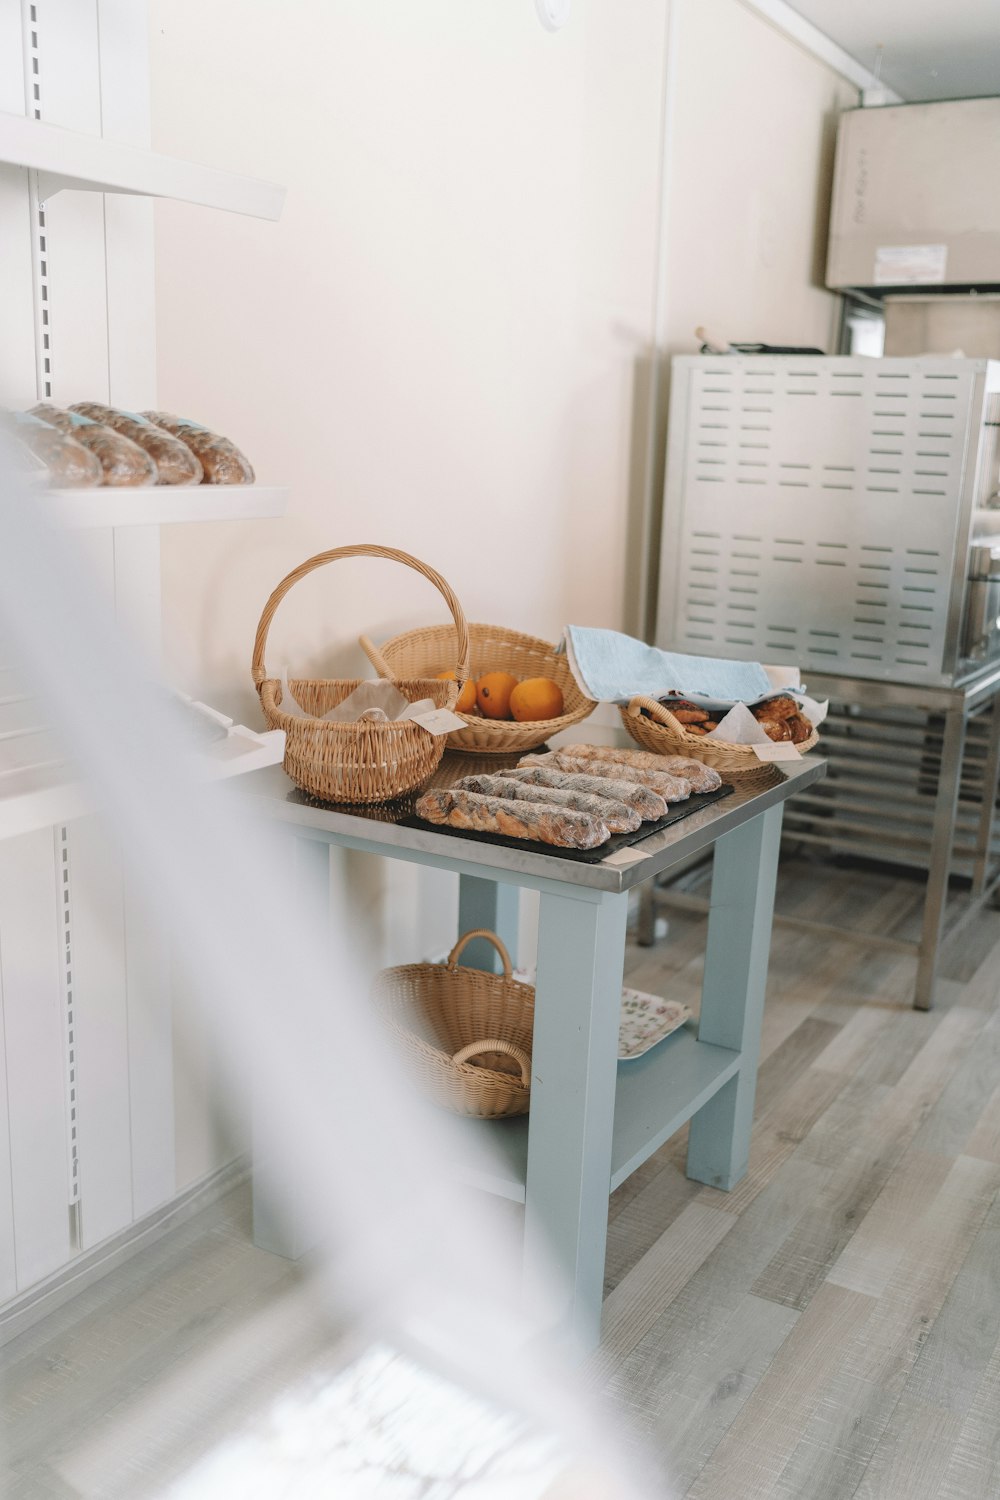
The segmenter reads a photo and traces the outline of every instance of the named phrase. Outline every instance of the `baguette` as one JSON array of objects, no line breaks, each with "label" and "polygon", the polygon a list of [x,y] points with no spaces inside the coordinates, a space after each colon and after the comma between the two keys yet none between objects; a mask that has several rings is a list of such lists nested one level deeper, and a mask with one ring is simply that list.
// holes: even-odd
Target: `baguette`
[{"label": "baguette", "polygon": [[644,821],[654,821],[666,816],[667,804],[665,799],[650,788],[626,779],[614,780],[586,774],[576,774],[546,767],[521,767],[503,772],[503,776],[533,785],[569,791],[592,793],[599,796],[609,796],[634,808]]},{"label": "baguette", "polygon": [[604,822],[611,833],[633,832],[641,826],[641,817],[633,808],[624,803],[606,796],[541,787],[510,779],[502,774],[467,776],[456,784],[456,788],[496,797],[554,805],[589,814]]},{"label": "baguette", "polygon": [[722,784],[722,778],[717,770],[692,757],[677,755],[664,755],[642,750],[580,744],[568,745],[561,751],[550,752],[547,756],[525,758],[520,764],[534,764],[551,763],[556,755],[565,754],[588,760],[600,760],[615,764],[621,768],[667,772],[689,781],[694,792],[707,792],[717,790]]},{"label": "baguette", "polygon": [[487,832],[564,847],[591,849],[607,841],[611,833],[606,824],[586,814],[549,804],[525,802],[514,805],[507,799],[486,796],[462,789],[443,789],[426,792],[416,803],[416,815],[430,822],[478,832]]},{"label": "baguette", "polygon": [[668,803],[676,803],[687,799],[691,792],[691,784],[685,779],[662,771],[652,771],[621,766],[600,760],[591,760],[558,751],[554,764],[556,768],[564,771],[611,779],[623,779],[649,788],[660,795]]},{"label": "baguette", "polygon": [[137,414],[121,411],[96,402],[80,402],[70,406],[70,411],[80,414],[126,437],[143,449],[156,462],[159,485],[199,485],[202,480],[202,466],[195,453],[177,438]]}]

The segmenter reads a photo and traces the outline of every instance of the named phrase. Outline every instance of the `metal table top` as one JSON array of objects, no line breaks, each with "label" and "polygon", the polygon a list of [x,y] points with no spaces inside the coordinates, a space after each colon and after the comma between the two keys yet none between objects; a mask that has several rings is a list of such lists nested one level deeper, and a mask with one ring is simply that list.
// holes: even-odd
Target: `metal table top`
[{"label": "metal table top", "polygon": [[[595,864],[452,835],[428,828],[403,827],[399,820],[412,815],[416,794],[391,805],[372,808],[315,805],[297,789],[279,765],[252,772],[232,783],[235,793],[250,798],[257,812],[314,836],[349,847],[449,869],[479,877],[544,889],[553,885],[578,887],[581,893],[624,892],[707,847],[720,837],[825,776],[826,762],[818,756],[806,756],[800,762],[775,764],[773,781],[747,789],[739,786],[729,795]],[[485,770],[494,771],[516,763],[517,757],[473,756],[447,752],[431,781],[431,786],[447,786],[466,775]]]}]

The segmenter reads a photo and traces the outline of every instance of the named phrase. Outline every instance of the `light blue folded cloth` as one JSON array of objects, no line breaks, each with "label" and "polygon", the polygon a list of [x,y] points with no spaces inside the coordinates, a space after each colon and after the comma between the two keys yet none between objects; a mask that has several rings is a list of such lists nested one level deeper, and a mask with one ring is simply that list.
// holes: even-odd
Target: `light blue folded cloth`
[{"label": "light blue folded cloth", "polygon": [[671,692],[706,697],[726,702],[755,701],[773,691],[762,664],[666,652],[623,634],[608,629],[568,626],[564,635],[569,663],[580,687],[592,700],[626,702],[636,694],[659,698]]}]

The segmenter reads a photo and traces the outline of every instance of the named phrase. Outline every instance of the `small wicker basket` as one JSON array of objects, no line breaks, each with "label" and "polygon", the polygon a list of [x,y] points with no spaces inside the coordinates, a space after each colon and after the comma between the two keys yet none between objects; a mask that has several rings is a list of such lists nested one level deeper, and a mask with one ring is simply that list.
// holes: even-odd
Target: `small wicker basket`
[{"label": "small wicker basket", "polygon": [[[446,736],[435,736],[413,721],[337,723],[323,720],[321,716],[346,698],[359,684],[359,679],[297,680],[289,684],[307,718],[281,711],[281,684],[266,674],[264,655],[269,628],[278,605],[294,584],[318,567],[347,558],[365,556],[390,559],[415,569],[439,589],[453,614],[456,672],[460,679],[468,675],[468,631],[463,611],[449,584],[432,568],[404,552],[379,546],[361,544],[330,550],[306,560],[280,582],[267,601],[256,631],[251,672],[268,726],[286,731],[285,771],[300,788],[320,800],[352,804],[374,804],[398,798],[423,784],[442,760]],[[414,678],[394,684],[411,703],[429,697],[437,707],[455,708],[458,682]]]},{"label": "small wicker basket", "polygon": [[[377,976],[373,999],[389,1028],[401,1044],[424,1092],[438,1105],[460,1115],[494,1118],[527,1113],[529,1106],[535,988],[513,978],[509,956],[501,940],[492,931],[476,930],[465,933],[452,949],[446,964],[419,963],[386,969]],[[480,936],[493,944],[502,960],[503,975],[458,966],[458,960],[467,943]]]},{"label": "small wicker basket", "polygon": [[[563,695],[564,711],[558,718],[528,722],[492,720],[473,714],[460,714],[468,727],[448,735],[449,748],[488,754],[524,753],[537,747],[557,733],[585,719],[597,705],[580,691],[565,655],[558,653],[554,644],[506,628],[473,623],[469,625],[472,677],[488,671],[508,671],[520,680],[544,676],[558,683]],[[449,667],[456,657],[455,627],[444,625],[417,629],[395,636],[378,647],[367,637],[361,637],[360,644],[382,677],[432,676]]]},{"label": "small wicker basket", "polygon": [[[623,726],[637,743],[656,753],[688,755],[714,768],[728,781],[746,781],[750,779],[773,779],[775,772],[773,763],[760,761],[749,746],[689,733],[670,711],[656,699],[645,696],[635,696],[620,710]],[[801,753],[805,753],[814,747],[818,740],[818,733],[814,728],[808,739],[795,747]]]}]

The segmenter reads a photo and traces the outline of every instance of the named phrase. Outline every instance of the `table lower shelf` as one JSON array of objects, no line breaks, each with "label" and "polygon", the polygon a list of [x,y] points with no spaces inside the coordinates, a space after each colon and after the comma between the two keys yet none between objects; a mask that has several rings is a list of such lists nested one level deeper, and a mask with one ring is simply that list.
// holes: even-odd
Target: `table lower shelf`
[{"label": "table lower shelf", "polygon": [[[618,1064],[610,1189],[614,1190],[678,1130],[739,1070],[740,1053],[697,1040],[695,1023],[688,1023],[640,1058]],[[493,1156],[492,1164],[472,1167],[462,1175],[470,1185],[517,1202],[524,1202],[528,1151],[528,1115],[504,1120],[464,1121]]]}]

